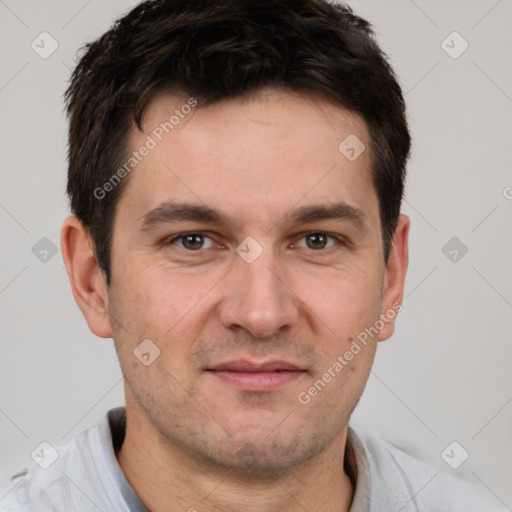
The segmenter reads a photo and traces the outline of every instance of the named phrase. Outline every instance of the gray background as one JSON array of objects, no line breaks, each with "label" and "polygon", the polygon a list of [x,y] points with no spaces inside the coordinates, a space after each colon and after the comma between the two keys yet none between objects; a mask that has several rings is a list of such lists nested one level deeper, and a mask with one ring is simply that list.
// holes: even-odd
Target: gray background
[{"label": "gray background", "polygon": [[[357,0],[350,3],[356,12],[373,23],[380,43],[389,56],[405,92],[413,140],[413,154],[408,169],[407,191],[403,211],[411,217],[410,260],[403,307],[394,337],[380,345],[374,369],[352,424],[383,436],[441,469],[470,479],[512,510],[512,319],[512,136],[512,1]],[[108,409],[124,403],[122,378],[112,341],[94,337],[73,299],[60,251],[60,226],[69,211],[65,194],[66,162],[66,126],[62,98],[78,48],[107,29],[112,22],[137,2],[0,0],[0,35],[2,62],[0,73],[0,152],[1,164],[0,215],[2,240],[0,289],[2,355],[0,362],[0,478],[2,482],[29,463],[31,452],[44,440],[56,446],[96,423]],[[469,452],[469,458],[456,470],[449,467],[440,455],[453,440]],[[59,43],[56,51],[44,60],[30,46],[46,30]],[[46,236],[59,251],[44,262],[34,245]],[[455,30],[470,46],[455,59],[464,42],[457,36],[445,39]],[[457,237],[456,245],[442,249],[452,237]]]}]

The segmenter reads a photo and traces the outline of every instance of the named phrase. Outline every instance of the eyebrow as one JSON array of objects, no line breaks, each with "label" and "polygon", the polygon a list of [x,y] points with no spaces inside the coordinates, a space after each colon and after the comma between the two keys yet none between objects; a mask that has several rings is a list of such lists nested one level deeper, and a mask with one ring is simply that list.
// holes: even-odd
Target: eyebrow
[{"label": "eyebrow", "polygon": [[[145,232],[150,231],[162,225],[180,221],[195,221],[216,225],[224,225],[232,229],[238,224],[221,212],[205,205],[190,203],[181,203],[173,201],[168,201],[160,205],[138,219],[140,231]],[[351,222],[361,229],[367,227],[367,215],[360,209],[342,202],[331,204],[316,204],[304,206],[287,213],[277,224],[286,219],[289,224],[304,224],[324,220],[342,220]]]}]

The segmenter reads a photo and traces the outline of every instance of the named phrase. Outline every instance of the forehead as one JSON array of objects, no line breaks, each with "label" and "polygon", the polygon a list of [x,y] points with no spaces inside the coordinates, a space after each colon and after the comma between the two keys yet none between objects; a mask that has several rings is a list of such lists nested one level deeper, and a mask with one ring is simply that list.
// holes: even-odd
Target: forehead
[{"label": "forehead", "polygon": [[370,171],[370,139],[366,124],[360,116],[320,98],[273,90],[264,90],[252,96],[201,106],[193,98],[166,93],[156,96],[146,110],[143,120],[143,133],[133,128],[128,141],[129,152],[137,152],[145,146],[151,146],[132,171],[125,191],[119,203],[118,210],[123,209],[133,225],[149,211],[169,202],[200,203],[233,218],[240,227],[245,221],[272,224],[295,207],[311,205],[344,203],[364,213],[370,218],[377,213],[377,203]]}]

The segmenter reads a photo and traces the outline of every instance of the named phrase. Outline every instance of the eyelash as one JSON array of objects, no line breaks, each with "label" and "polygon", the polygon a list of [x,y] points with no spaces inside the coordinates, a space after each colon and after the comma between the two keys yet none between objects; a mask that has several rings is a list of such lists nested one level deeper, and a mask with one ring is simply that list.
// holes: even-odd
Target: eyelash
[{"label": "eyelash", "polygon": [[[324,235],[332,239],[336,240],[337,245],[330,247],[316,250],[314,249],[309,249],[315,253],[329,253],[331,250],[340,248],[347,245],[347,241],[346,238],[340,235],[334,235],[327,232],[321,231],[311,231],[303,234],[299,239],[299,241],[311,235]],[[203,232],[197,232],[188,232],[179,234],[174,236],[166,241],[164,245],[173,245],[175,241],[180,239],[182,240],[186,237],[192,235],[198,235],[207,238],[211,239],[212,238]],[[181,247],[179,248],[188,253],[199,253],[203,252],[208,249],[203,249],[191,250]]]}]

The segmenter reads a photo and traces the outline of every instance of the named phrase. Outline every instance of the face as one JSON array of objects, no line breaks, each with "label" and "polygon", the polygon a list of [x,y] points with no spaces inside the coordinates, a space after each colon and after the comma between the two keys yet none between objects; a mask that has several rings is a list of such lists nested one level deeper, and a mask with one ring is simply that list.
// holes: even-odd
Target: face
[{"label": "face", "polygon": [[[325,101],[290,93],[267,90],[245,100],[231,100],[204,107],[183,108],[189,99],[163,94],[154,99],[144,117],[144,133],[133,130],[128,143],[132,152],[147,144],[149,134],[156,143],[133,169],[116,211],[112,250],[112,283],[107,295],[110,324],[125,380],[127,401],[152,425],[165,446],[192,455],[195,460],[241,471],[282,473],[320,453],[346,433],[348,421],[367,381],[377,342],[383,335],[361,337],[361,333],[376,324],[393,302],[383,259],[378,200],[371,181],[369,149],[351,159],[337,148],[351,133],[369,148],[370,138],[363,119]],[[180,120],[158,138],[152,130],[170,119],[178,108]],[[152,340],[141,347],[143,363],[134,353],[143,340]],[[384,328],[389,335],[394,320],[388,320]]]}]

